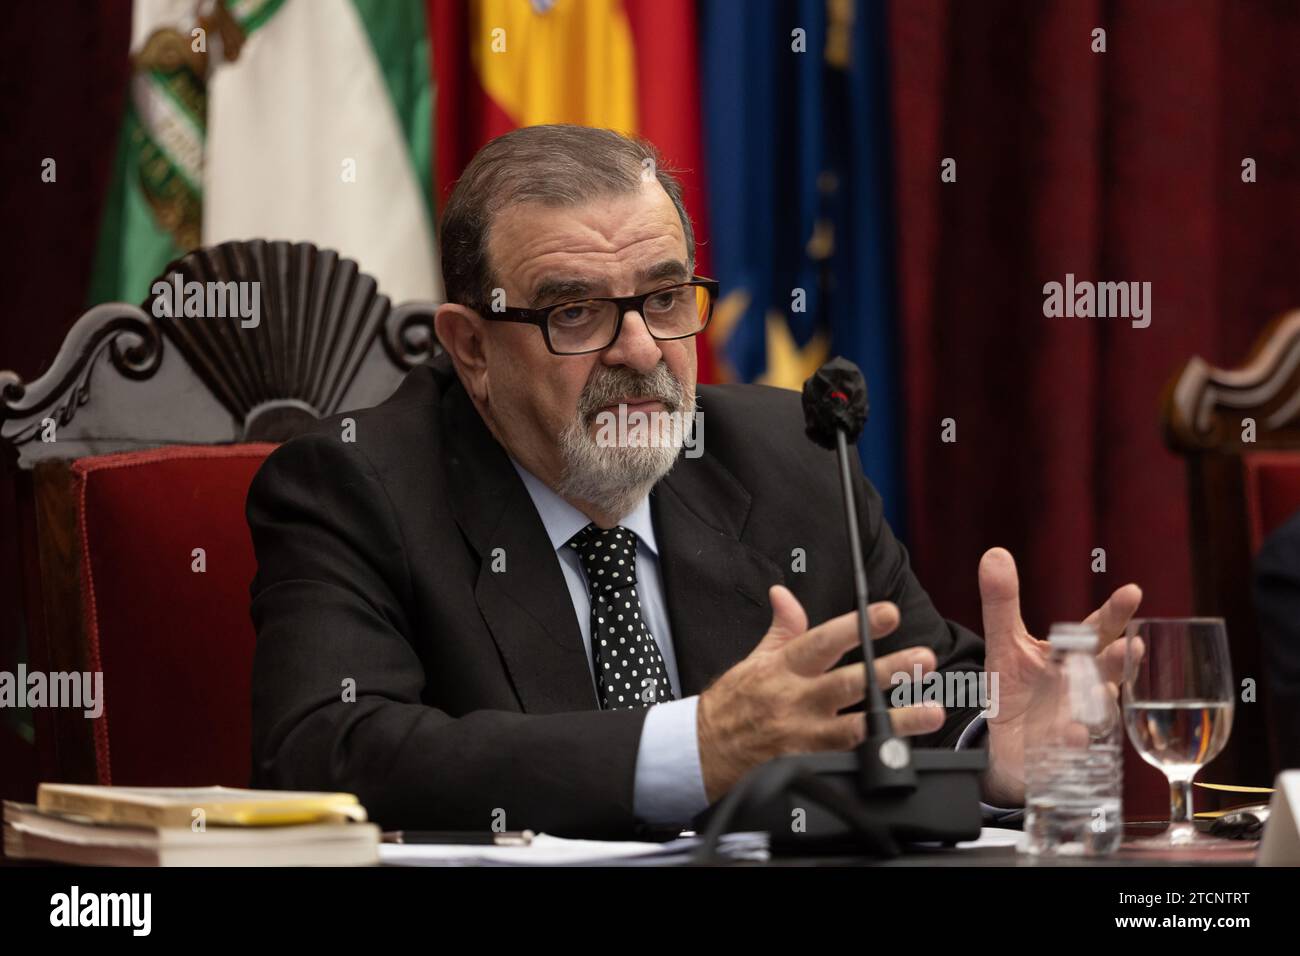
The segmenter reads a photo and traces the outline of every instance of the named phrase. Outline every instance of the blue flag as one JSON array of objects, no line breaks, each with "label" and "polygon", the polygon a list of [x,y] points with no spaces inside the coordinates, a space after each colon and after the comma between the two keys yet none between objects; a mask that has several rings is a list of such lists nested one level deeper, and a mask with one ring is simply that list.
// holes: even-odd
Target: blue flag
[{"label": "blue flag", "polygon": [[873,409],[859,446],[867,473],[884,498],[887,518],[897,532],[904,513],[897,428],[897,367],[889,238],[892,234],[884,10],[879,2],[828,4],[823,0],[703,0],[700,7],[701,75],[712,260],[723,294],[710,335],[720,364],[733,378],[795,388],[826,358],[839,354],[859,364],[867,379]]}]

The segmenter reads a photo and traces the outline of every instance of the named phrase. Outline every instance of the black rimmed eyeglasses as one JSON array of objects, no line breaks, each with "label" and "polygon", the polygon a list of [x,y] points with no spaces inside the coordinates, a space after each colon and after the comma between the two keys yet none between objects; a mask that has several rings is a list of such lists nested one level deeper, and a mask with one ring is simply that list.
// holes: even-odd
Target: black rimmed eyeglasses
[{"label": "black rimmed eyeglasses", "polygon": [[485,319],[533,324],[542,330],[548,349],[556,355],[574,355],[602,351],[617,341],[626,313],[633,311],[641,315],[651,336],[657,340],[671,340],[692,337],[705,329],[711,316],[719,288],[718,281],[695,276],[692,280],[636,295],[620,297],[592,297],[562,302],[536,309],[507,307],[498,310],[484,309],[479,311]]}]

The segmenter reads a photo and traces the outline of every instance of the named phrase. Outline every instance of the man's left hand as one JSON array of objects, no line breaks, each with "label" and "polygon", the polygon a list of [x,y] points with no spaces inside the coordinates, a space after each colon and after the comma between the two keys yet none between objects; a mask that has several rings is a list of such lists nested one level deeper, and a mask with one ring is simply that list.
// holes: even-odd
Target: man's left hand
[{"label": "man's left hand", "polygon": [[[1025,791],[1024,746],[1029,722],[1034,719],[1032,707],[1046,671],[1049,644],[1030,635],[1021,617],[1018,576],[1013,556],[1003,548],[993,548],[983,555],[978,569],[986,647],[985,671],[998,674],[996,715],[987,717],[989,765],[983,784],[984,800],[992,805],[1008,807],[1024,805]],[[1116,696],[1124,668],[1126,640],[1122,633],[1141,602],[1142,592],[1136,584],[1128,584],[1114,591],[1106,602],[1083,622],[1095,626],[1099,637],[1097,662],[1102,675]]]}]

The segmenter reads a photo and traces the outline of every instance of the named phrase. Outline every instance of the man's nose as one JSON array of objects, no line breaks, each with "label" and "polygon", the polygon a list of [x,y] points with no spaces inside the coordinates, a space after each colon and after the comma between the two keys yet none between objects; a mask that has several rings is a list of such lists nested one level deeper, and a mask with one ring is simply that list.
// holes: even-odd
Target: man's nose
[{"label": "man's nose", "polygon": [[662,352],[658,343],[649,332],[647,324],[640,313],[630,309],[625,315],[617,340],[602,354],[603,361],[609,365],[623,365],[645,373],[652,371],[662,359]]}]

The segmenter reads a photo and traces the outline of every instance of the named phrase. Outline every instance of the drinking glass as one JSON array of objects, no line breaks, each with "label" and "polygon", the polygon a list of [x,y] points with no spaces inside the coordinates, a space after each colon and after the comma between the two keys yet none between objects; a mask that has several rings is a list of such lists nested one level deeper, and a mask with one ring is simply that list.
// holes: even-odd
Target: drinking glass
[{"label": "drinking glass", "polygon": [[1233,846],[1234,841],[1199,834],[1193,822],[1192,780],[1199,770],[1219,754],[1229,738],[1234,712],[1233,682],[1224,621],[1219,618],[1147,618],[1132,620],[1127,627],[1123,709],[1127,734],[1140,755],[1167,776],[1171,792],[1171,819],[1169,828],[1159,836],[1126,844],[1133,847],[1166,849],[1184,847],[1205,848]]}]

